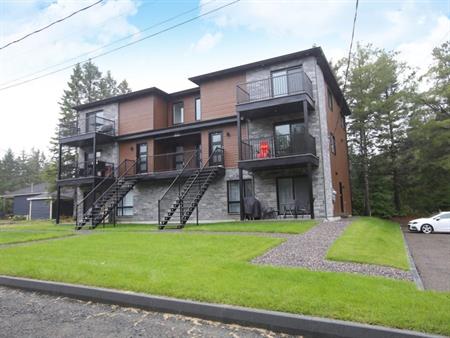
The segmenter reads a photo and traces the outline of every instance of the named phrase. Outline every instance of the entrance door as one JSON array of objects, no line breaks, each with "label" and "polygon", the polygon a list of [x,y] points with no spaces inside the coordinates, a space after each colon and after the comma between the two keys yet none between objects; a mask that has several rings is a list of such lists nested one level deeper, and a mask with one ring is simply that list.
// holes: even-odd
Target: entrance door
[{"label": "entrance door", "polygon": [[[210,133],[209,140],[209,150],[210,156],[216,148],[223,148],[223,140],[222,133],[221,131],[219,132],[214,132]],[[216,152],[210,161],[210,165],[223,165],[223,152],[221,151],[216,151]]]},{"label": "entrance door", "polygon": [[275,139],[276,156],[286,156],[301,153],[304,131],[304,126],[303,122],[287,122],[289,123],[280,124],[276,125],[274,129]]},{"label": "entrance door", "polygon": [[288,177],[278,178],[277,181],[278,209],[280,213],[284,213],[287,210],[295,210],[304,209],[307,213],[310,208],[309,199],[308,178],[304,176],[300,176],[298,177]]},{"label": "entrance door", "polygon": [[148,170],[148,156],[147,143],[141,143],[136,145],[136,157],[139,161],[139,164],[136,169],[137,173],[146,173]]}]

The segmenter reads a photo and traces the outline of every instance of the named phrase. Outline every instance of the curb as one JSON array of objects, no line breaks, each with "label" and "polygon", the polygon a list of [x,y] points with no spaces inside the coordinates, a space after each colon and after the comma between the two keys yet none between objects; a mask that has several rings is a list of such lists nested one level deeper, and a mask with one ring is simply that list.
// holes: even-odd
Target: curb
[{"label": "curb", "polygon": [[0,285],[9,287],[91,301],[137,308],[148,310],[182,315],[227,323],[261,328],[290,334],[303,335],[307,337],[317,337],[336,338],[340,337],[353,338],[363,337],[368,338],[408,338],[441,337],[418,332],[330,319],[263,310],[234,306],[206,303],[144,294],[55,282],[4,276],[0,276]]},{"label": "curb", "polygon": [[422,291],[425,290],[422,280],[416,266],[407,242],[405,234],[401,226],[402,225],[400,225],[403,238],[407,253],[410,266],[410,270],[414,281],[418,289]]}]

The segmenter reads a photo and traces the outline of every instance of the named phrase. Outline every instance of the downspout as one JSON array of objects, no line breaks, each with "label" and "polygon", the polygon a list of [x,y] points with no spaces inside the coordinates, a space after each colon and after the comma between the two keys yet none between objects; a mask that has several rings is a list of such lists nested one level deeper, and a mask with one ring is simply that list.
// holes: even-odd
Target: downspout
[{"label": "downspout", "polygon": [[[323,143],[322,134],[322,124],[320,114],[320,109],[319,111],[318,117],[319,121],[319,128],[320,126],[319,132],[320,142],[322,157],[322,172],[324,185],[323,183],[324,202],[325,214],[325,219],[328,219],[327,202],[326,189],[325,184],[326,184],[325,180],[325,176],[324,159]],[[318,65],[317,63],[317,59],[315,59],[315,69],[314,67],[316,81],[316,85],[317,99],[319,99],[319,91],[318,84],[317,69]],[[328,132],[327,130],[327,134],[328,136]],[[320,108],[320,104],[319,107]]]}]

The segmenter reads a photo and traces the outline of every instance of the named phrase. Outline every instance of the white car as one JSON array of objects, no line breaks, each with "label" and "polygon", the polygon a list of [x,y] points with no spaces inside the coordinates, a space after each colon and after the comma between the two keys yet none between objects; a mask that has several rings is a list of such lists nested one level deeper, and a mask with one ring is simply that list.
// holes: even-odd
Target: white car
[{"label": "white car", "polygon": [[426,234],[430,234],[433,232],[450,232],[450,211],[445,211],[435,215],[428,218],[422,218],[413,220],[408,223],[408,227],[410,231],[418,231],[422,232]]}]

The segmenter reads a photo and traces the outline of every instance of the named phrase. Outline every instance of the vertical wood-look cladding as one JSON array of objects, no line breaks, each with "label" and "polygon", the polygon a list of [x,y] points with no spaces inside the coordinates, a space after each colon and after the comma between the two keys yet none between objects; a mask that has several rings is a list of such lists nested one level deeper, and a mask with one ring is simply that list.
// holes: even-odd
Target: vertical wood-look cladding
[{"label": "vertical wood-look cladding", "polygon": [[155,95],[153,100],[154,106],[153,104],[154,118],[154,126],[153,124],[154,129],[159,129],[164,128],[168,126],[168,117],[167,113],[168,109],[168,105],[166,99],[162,97],[158,96]]},{"label": "vertical wood-look cladding", "polygon": [[143,131],[154,129],[154,96],[145,96],[119,103],[119,135],[121,135]]},{"label": "vertical wood-look cladding", "polygon": [[333,188],[336,192],[336,197],[334,205],[334,215],[336,216],[341,215],[340,197],[339,188],[339,182],[342,182],[343,186],[344,206],[344,214],[347,215],[352,213],[350,182],[348,160],[348,152],[346,134],[345,128],[343,128],[341,110],[335,98],[333,96],[333,111],[330,110],[328,104],[328,91],[324,94],[327,99],[326,103],[327,111],[327,121],[329,133],[333,133],[336,141],[336,155],[330,151],[331,172]]},{"label": "vertical wood-look cladding", "polygon": [[241,74],[233,75],[215,80],[211,80],[201,84],[200,84],[202,112],[202,120],[206,120],[235,115],[236,95],[236,88],[237,84],[245,82],[245,73],[239,73]]},{"label": "vertical wood-look cladding", "polygon": [[184,96],[176,97],[170,100],[168,104],[167,114],[168,126],[173,126],[173,103],[183,102],[184,106],[184,123],[190,123],[195,122],[195,99],[200,97],[200,93],[195,93],[197,94],[192,94]]},{"label": "vertical wood-look cladding", "polygon": [[217,127],[213,129],[205,130],[202,131],[201,141],[202,143],[202,158],[205,162],[209,157],[209,134],[212,132],[216,132],[221,131],[223,136],[224,156],[224,166],[227,168],[236,168],[238,159],[237,136],[237,125],[228,125],[221,127]]}]

